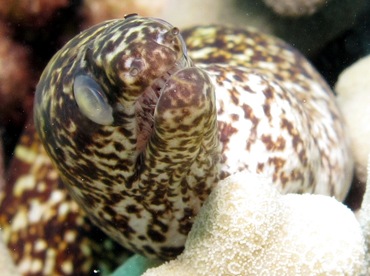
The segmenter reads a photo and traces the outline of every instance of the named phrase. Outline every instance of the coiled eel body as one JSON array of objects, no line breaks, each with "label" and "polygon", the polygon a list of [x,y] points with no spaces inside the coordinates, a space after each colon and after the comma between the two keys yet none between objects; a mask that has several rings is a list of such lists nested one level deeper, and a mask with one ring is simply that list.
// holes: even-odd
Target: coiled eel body
[{"label": "coiled eel body", "polygon": [[151,257],[169,259],[181,252],[194,218],[213,187],[221,179],[240,170],[256,171],[271,179],[283,193],[317,193],[335,196],[342,201],[349,190],[353,166],[344,126],[333,95],[326,83],[300,53],[282,41],[255,31],[239,28],[215,26],[195,27],[180,34],[179,30],[163,20],[130,15],[123,19],[108,21],[84,31],[69,42],[54,56],[44,71],[37,87],[34,114],[36,128],[47,152],[72,196],[88,214],[91,220],[110,236],[130,250]]}]

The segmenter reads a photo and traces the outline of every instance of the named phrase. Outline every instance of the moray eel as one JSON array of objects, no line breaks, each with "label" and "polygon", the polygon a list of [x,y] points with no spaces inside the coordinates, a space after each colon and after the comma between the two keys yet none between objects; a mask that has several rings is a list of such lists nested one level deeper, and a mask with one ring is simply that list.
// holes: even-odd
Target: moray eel
[{"label": "moray eel", "polygon": [[348,191],[352,176],[353,164],[342,119],[331,90],[320,76],[298,51],[280,40],[249,29],[219,26],[197,27],[183,31],[160,19],[130,15],[122,19],[108,21],[82,32],[66,44],[52,59],[41,76],[36,92],[34,114],[36,128],[45,148],[73,197],[89,216],[92,221],[111,237],[130,250],[147,256],[168,259],[180,253],[193,221],[203,202],[220,179],[244,169],[257,172],[272,180],[283,193],[317,193],[335,196],[338,200],[343,200]]}]

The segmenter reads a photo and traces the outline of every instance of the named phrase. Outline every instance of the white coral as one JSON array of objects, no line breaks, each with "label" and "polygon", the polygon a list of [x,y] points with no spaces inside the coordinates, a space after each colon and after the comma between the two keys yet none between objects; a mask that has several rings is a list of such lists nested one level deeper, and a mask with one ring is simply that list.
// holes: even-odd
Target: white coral
[{"label": "white coral", "polygon": [[367,178],[366,174],[367,156],[370,151],[370,126],[369,122],[370,118],[370,113],[368,109],[368,104],[370,101],[370,78],[366,77],[366,72],[370,72],[370,55],[359,60],[341,73],[335,86],[335,90],[338,95],[337,99],[338,103],[348,127],[348,132],[352,141],[351,148],[355,161],[356,176],[361,182],[365,183]]},{"label": "white coral", "polygon": [[370,154],[368,157],[367,175],[368,175],[366,186],[366,190],[363,199],[360,211],[359,212],[359,220],[362,230],[363,234],[366,244],[365,267],[365,269],[363,273],[363,275],[370,275]]},{"label": "white coral", "polygon": [[146,271],[145,276],[162,275],[316,275],[359,275],[364,268],[365,250],[365,244],[360,226],[351,210],[333,198],[320,195],[299,195],[295,194],[283,195],[279,194],[273,186],[262,177],[251,173],[241,173],[230,177],[220,183],[211,194],[198,215],[186,243],[184,252],[175,260],[168,262],[157,268]]}]

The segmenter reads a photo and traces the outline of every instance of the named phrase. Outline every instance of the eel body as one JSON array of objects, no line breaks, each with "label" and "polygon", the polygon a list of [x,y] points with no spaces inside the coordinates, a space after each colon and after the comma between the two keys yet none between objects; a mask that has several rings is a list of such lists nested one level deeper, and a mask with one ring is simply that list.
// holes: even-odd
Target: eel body
[{"label": "eel body", "polygon": [[330,88],[304,57],[295,49],[278,39],[249,29],[219,26],[195,27],[182,32],[163,20],[130,15],[123,19],[108,21],[84,31],[69,42],[54,56],[42,74],[36,93],[34,114],[36,129],[47,152],[72,196],[86,212],[92,221],[111,237],[130,250],[147,256],[168,259],[180,253],[195,216],[212,189],[220,179],[242,170],[256,171],[272,180],[283,193],[317,193],[335,196],[338,200],[343,200],[348,191],[352,176],[353,165],[343,122]]},{"label": "eel body", "polygon": [[78,275],[107,274],[129,257],[130,253],[104,234],[101,230],[90,222],[85,213],[71,197],[58,175],[43,147],[37,134],[32,119],[27,124],[16,148],[6,176],[6,184],[0,192],[0,224],[2,232],[2,237],[21,275]]}]

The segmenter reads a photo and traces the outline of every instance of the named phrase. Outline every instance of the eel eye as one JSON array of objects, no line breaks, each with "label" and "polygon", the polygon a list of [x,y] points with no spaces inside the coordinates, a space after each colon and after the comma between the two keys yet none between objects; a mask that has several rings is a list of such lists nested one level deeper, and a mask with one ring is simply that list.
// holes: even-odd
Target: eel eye
[{"label": "eel eye", "polygon": [[73,87],[75,99],[81,113],[92,121],[98,124],[105,125],[110,125],[114,122],[113,115],[113,109],[109,104],[107,98],[99,84],[92,78],[88,76],[84,75],[79,75],[75,78]]}]

